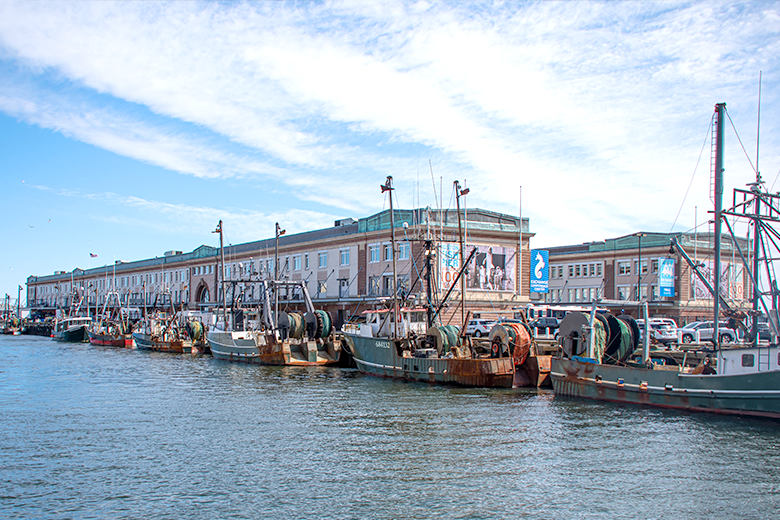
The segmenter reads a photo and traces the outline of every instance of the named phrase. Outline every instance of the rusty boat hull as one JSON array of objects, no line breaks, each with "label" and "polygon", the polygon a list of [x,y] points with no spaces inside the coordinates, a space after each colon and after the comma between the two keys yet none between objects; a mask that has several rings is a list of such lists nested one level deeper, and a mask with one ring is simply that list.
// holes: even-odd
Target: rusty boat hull
[{"label": "rusty boat hull", "polygon": [[156,336],[140,333],[133,333],[132,335],[136,345],[139,350],[150,350],[154,351],[179,354],[192,352],[192,341],[182,339],[168,340],[164,340]]},{"label": "rusty boat hull", "polygon": [[362,336],[358,334],[345,333],[345,339],[352,352],[358,370],[369,375],[419,382],[477,387],[513,388],[515,372],[512,358],[465,358],[413,357],[399,356],[393,342],[389,339]]},{"label": "rusty boat hull", "polygon": [[551,377],[555,395],[560,396],[591,399],[619,403],[625,403],[692,411],[780,418],[780,371],[772,370],[747,374],[720,375],[714,374],[695,374],[660,368],[640,368],[593,363],[582,359],[557,358],[552,358]]},{"label": "rusty boat hull", "polygon": [[341,341],[336,337],[313,340],[292,340],[278,341],[273,334],[255,331],[237,331],[233,332],[211,331],[207,333],[207,340],[213,358],[227,361],[274,366],[307,366],[336,365],[340,362],[341,348]]},{"label": "rusty boat hull", "polygon": [[89,332],[89,341],[92,345],[116,347],[119,348],[134,348],[134,341],[132,335],[128,334],[113,335],[111,334],[104,334]]}]

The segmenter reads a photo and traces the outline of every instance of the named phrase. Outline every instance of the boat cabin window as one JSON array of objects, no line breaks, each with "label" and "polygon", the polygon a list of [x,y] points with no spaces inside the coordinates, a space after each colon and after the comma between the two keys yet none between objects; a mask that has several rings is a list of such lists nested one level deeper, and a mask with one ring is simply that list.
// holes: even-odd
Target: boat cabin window
[{"label": "boat cabin window", "polygon": [[742,357],[742,366],[745,367],[753,367],[754,365],[754,355],[752,354],[743,354]]}]

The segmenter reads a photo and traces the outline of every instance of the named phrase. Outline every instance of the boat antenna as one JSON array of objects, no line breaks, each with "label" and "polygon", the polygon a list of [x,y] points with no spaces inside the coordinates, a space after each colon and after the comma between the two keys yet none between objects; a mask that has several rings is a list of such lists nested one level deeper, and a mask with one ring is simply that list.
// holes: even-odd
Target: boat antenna
[{"label": "boat antenna", "polygon": [[762,71],[759,71],[759,87],[758,98],[757,121],[756,148],[756,182],[759,183],[761,182],[761,178],[759,166],[759,147],[760,125],[760,113],[761,97]]},{"label": "boat antenna", "polygon": [[392,176],[387,176],[387,179],[384,185],[380,185],[381,193],[389,192],[390,217],[391,239],[393,274],[393,324],[394,338],[398,338],[398,320],[400,316],[397,297],[397,277],[396,254],[396,250],[394,230],[394,220],[393,199],[392,195],[394,190],[392,183]]}]

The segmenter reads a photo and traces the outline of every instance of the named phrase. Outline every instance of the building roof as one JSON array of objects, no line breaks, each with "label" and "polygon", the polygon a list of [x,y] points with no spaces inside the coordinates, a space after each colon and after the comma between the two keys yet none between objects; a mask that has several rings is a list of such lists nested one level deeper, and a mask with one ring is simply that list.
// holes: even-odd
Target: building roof
[{"label": "building roof", "polygon": [[[219,253],[219,248],[206,245],[202,245],[187,254],[177,251],[168,251],[164,256],[134,261],[117,261],[115,265],[106,265],[85,270],[77,268],[71,272],[57,271],[52,275],[28,277],[27,283],[47,283],[71,280],[71,276],[95,275],[105,273],[108,269],[117,273],[144,268],[159,266],[169,266],[173,269],[179,268],[180,264],[199,259],[216,257]],[[351,235],[390,229],[390,209],[356,220],[349,218],[336,220],[333,227],[280,236],[279,243],[281,247],[314,242]],[[518,233],[518,217],[475,208],[461,211],[464,224],[469,230]],[[457,210],[449,209],[440,211],[427,208],[421,208],[412,210],[394,209],[395,228],[401,228],[405,222],[410,226],[426,223],[426,216],[432,225],[440,226],[440,222],[450,231],[452,227],[457,231],[458,221]],[[225,255],[229,256],[256,251],[273,251],[276,244],[276,237],[245,243],[225,246]],[[523,233],[528,236],[532,235],[529,230],[529,218],[522,218]]]}]

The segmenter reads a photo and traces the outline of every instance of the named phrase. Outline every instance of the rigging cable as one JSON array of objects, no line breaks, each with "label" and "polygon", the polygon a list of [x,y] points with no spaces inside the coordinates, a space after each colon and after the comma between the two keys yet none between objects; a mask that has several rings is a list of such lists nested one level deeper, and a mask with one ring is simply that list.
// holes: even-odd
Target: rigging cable
[{"label": "rigging cable", "polygon": [[670,229],[670,234],[673,229],[681,213],[688,195],[697,171],[700,161],[709,138],[713,121],[714,121],[715,115],[713,114],[707,128],[707,130],[704,141],[702,145],[701,151],[692,175],[687,188],[676,217]]},{"label": "rigging cable", "polygon": [[729,114],[726,110],[726,114],[738,140],[743,151],[754,173],[756,173],[756,169],[751,160],[744,146],[732,120]]}]

